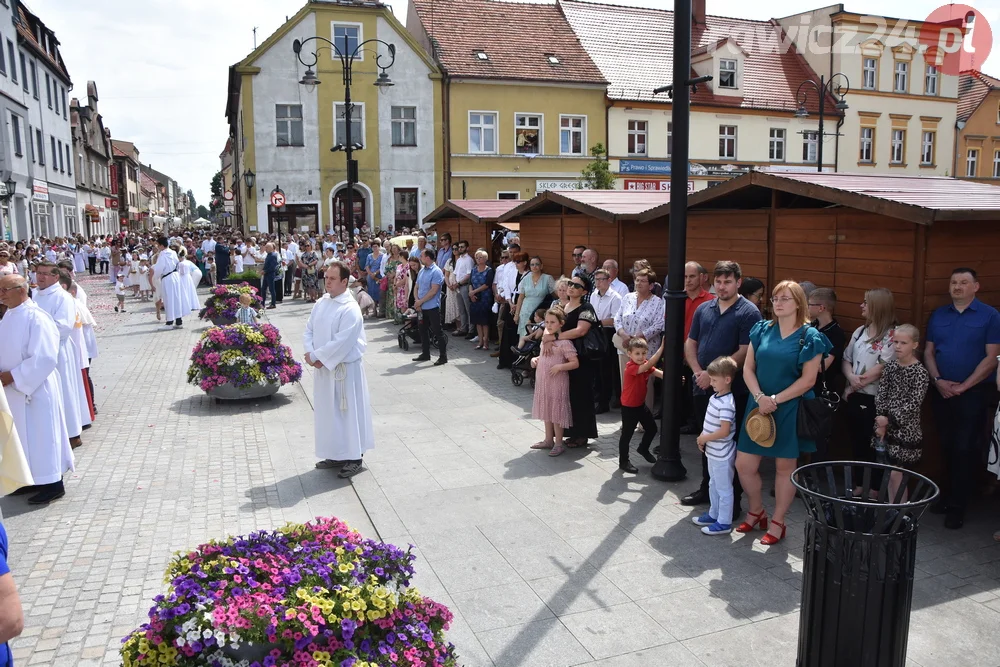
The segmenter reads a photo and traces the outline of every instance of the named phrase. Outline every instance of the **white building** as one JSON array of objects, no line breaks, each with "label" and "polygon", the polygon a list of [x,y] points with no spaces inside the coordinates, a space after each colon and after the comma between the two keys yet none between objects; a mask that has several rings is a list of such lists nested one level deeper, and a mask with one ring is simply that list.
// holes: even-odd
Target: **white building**
[{"label": "white building", "polygon": [[87,237],[110,234],[118,229],[117,198],[111,195],[111,177],[112,151],[110,134],[104,126],[103,119],[98,109],[98,94],[95,81],[88,81],[87,86],[87,105],[81,105],[78,99],[73,98],[70,103],[70,116],[73,138],[78,204],[78,209],[83,225],[83,234]]},{"label": "white building", "polygon": [[[343,67],[329,45],[316,39],[303,47],[303,58],[319,53],[314,69],[321,84],[311,91],[299,83],[306,70],[293,53],[293,43],[316,36],[336,41],[343,51],[352,52],[362,42],[375,38],[395,46],[395,61],[387,73],[395,85],[380,92],[374,84],[380,71],[375,65],[376,52],[386,59],[388,49],[382,44],[365,46],[354,61],[351,94],[354,106],[351,129],[359,171],[353,195],[354,223],[374,228],[412,226],[435,207],[441,189],[440,152],[441,117],[435,110],[440,73],[386,6],[376,3],[313,2],[305,6],[246,58],[231,68],[227,110],[233,141],[233,187],[241,189],[236,195],[236,224],[248,232],[328,231],[347,218],[345,198],[347,179],[345,153],[330,148],[345,144]],[[271,195],[281,190],[285,206],[271,206]],[[253,188],[245,187],[247,173],[255,173]]]}]

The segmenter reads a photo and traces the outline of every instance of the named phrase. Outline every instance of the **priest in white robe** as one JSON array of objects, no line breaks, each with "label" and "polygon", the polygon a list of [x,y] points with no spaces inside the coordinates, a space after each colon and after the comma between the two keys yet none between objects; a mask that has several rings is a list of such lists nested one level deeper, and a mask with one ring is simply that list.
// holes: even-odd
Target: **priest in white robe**
[{"label": "priest in white robe", "polygon": [[156,263],[152,268],[152,275],[159,280],[158,295],[163,304],[166,315],[166,325],[179,327],[183,325],[182,318],[186,312],[184,308],[185,299],[183,290],[186,289],[178,272],[179,259],[176,253],[168,247],[167,237],[160,237],[157,242],[159,252]]},{"label": "priest in white robe", "polygon": [[367,344],[360,307],[348,290],[349,268],[337,260],[326,267],[325,278],[326,294],[316,302],[308,320],[304,336],[305,362],[315,368],[314,390],[315,448],[319,461],[315,466],[322,469],[341,468],[338,477],[349,478],[361,471],[363,453],[375,447],[369,395],[363,364],[363,357]]},{"label": "priest in white robe", "polygon": [[39,264],[36,270],[36,280],[38,287],[34,296],[35,301],[42,310],[49,314],[55,323],[60,338],[58,372],[63,403],[65,421],[71,444],[75,447],[82,445],[81,435],[84,423],[82,411],[87,404],[86,394],[83,386],[82,365],[79,350],[74,336],[78,319],[75,299],[59,284],[60,269],[52,263],[43,262]]},{"label": "priest in white robe", "polygon": [[0,279],[0,300],[8,309],[0,324],[0,380],[35,486],[21,489],[35,492],[28,502],[34,504],[47,504],[65,495],[62,476],[75,468],[63,411],[58,367],[60,354],[60,334],[52,318],[28,298],[27,282],[21,276],[8,276]]},{"label": "priest in white robe", "polygon": [[196,311],[200,311],[201,306],[196,288],[202,277],[202,273],[195,264],[188,259],[186,251],[182,246],[176,246],[175,251],[179,257],[178,273],[181,277],[181,288],[183,305],[183,309],[185,313]]}]

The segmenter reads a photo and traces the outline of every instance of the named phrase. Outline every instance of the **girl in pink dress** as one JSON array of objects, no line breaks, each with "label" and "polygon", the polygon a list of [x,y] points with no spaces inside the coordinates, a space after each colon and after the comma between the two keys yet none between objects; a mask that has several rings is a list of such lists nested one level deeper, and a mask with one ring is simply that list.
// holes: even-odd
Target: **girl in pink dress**
[{"label": "girl in pink dress", "polygon": [[[565,428],[572,426],[572,416],[569,399],[569,371],[579,367],[576,349],[572,341],[557,339],[549,343],[543,343],[541,355],[531,360],[532,367],[536,369],[532,418],[545,421],[545,439],[531,446],[532,449],[550,449],[549,456],[558,456],[564,452],[563,433]],[[556,335],[560,332],[565,321],[565,314],[561,306],[555,305],[545,313],[545,333]]]}]

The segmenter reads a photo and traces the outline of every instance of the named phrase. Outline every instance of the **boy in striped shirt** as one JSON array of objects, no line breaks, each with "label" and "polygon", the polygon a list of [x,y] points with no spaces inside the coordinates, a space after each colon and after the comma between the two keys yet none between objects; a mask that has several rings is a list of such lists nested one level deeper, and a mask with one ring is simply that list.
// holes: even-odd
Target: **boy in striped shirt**
[{"label": "boy in striped shirt", "polygon": [[240,307],[236,310],[236,319],[239,324],[256,325],[258,317],[257,312],[252,306],[252,296],[244,293],[239,296]]},{"label": "boy in striped shirt", "polygon": [[710,378],[711,386],[715,393],[710,397],[701,435],[697,439],[698,448],[706,455],[710,474],[709,495],[711,504],[709,511],[693,519],[694,524],[702,527],[702,532],[707,535],[724,535],[732,532],[732,518],[734,502],[733,482],[736,447],[735,402],[731,390],[739,366],[731,357],[723,356],[714,360],[706,370]]}]

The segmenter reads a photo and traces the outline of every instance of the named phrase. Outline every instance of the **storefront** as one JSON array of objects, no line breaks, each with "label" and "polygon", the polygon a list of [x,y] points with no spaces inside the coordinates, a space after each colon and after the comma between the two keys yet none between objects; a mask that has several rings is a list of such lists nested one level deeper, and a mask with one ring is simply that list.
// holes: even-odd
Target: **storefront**
[{"label": "storefront", "polygon": [[279,208],[268,206],[268,229],[275,233],[282,235],[291,233],[320,232],[319,225],[318,204],[288,204]]}]

